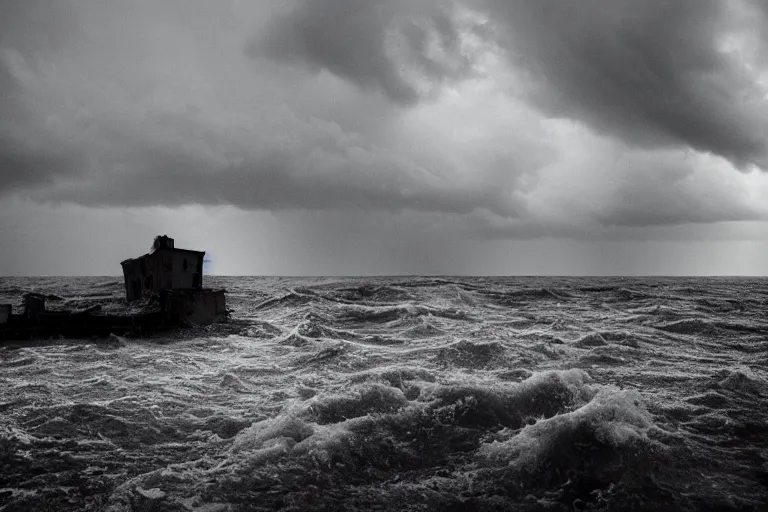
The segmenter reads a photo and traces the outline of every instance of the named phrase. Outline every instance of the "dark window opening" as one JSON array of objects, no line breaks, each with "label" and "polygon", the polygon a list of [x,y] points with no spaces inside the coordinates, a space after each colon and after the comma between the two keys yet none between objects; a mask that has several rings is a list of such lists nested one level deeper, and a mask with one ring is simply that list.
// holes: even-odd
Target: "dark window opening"
[{"label": "dark window opening", "polygon": [[196,273],[192,275],[192,289],[196,289],[200,288],[200,275]]},{"label": "dark window opening", "polygon": [[188,263],[186,257],[183,261],[183,268],[184,272],[186,272],[188,268]]}]

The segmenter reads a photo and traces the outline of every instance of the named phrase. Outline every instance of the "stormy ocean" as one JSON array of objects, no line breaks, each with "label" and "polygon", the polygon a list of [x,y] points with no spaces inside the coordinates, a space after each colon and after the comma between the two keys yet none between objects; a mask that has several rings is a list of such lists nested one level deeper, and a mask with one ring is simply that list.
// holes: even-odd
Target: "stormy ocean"
[{"label": "stormy ocean", "polygon": [[[206,286],[227,288],[230,323],[139,339],[65,340],[7,343],[0,348],[0,511],[155,510],[215,512],[245,510],[499,510],[532,511],[611,510],[768,511],[768,280],[739,278],[210,278]],[[20,304],[22,292],[33,291],[59,296],[69,308],[98,304],[118,308],[124,299],[122,278],[0,278],[0,303]]]}]

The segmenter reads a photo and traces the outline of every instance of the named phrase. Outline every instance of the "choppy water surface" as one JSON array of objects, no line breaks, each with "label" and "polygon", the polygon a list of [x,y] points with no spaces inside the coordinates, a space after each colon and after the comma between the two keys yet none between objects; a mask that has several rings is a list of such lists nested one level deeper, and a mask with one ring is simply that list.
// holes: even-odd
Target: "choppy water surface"
[{"label": "choppy water surface", "polygon": [[[768,510],[768,279],[396,278],[350,279],[210,278],[206,284],[227,288],[234,319],[229,324],[151,338],[40,342],[0,347],[0,510],[167,510],[212,512],[230,510]],[[0,278],[0,302],[18,302],[22,291],[32,289],[64,297],[70,308],[97,303],[119,308],[124,286],[118,278],[16,279]]]}]

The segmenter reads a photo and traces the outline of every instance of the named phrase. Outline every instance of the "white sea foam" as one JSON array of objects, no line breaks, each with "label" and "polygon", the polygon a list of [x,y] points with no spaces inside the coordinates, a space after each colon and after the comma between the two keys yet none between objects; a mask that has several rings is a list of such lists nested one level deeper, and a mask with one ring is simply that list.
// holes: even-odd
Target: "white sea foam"
[{"label": "white sea foam", "polygon": [[[764,439],[768,432],[768,355],[764,317],[768,283],[760,280],[505,278],[217,279],[208,284],[229,288],[228,305],[236,311],[229,325],[144,339],[68,341],[46,340],[0,347],[0,464],[4,480],[0,501],[14,511],[50,507],[59,510],[192,510],[307,509],[346,510],[361,509],[468,510],[677,509],[759,510],[765,499]],[[1,279],[0,301],[15,302],[31,285],[43,293],[76,299],[78,307],[105,301],[109,308],[120,307],[121,281],[108,279]]]}]

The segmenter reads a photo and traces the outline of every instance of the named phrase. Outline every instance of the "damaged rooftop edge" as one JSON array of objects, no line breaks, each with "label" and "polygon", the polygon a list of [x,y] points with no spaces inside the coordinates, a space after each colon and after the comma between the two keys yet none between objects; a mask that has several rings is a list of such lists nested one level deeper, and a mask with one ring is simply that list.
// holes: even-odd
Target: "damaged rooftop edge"
[{"label": "damaged rooftop edge", "polygon": [[102,314],[100,306],[96,305],[82,311],[45,310],[45,296],[33,293],[25,295],[24,301],[25,311],[21,314],[13,314],[11,305],[0,305],[0,340],[32,339],[59,336],[74,338],[131,333],[142,335],[161,330],[181,326],[204,325],[225,321],[228,315],[225,299],[225,290],[203,289],[203,259],[206,252],[174,248],[174,239],[164,235],[155,238],[151,251],[143,256],[124,260],[121,264],[125,281],[126,303],[142,300],[155,305],[155,310],[146,309],[134,314]]}]

